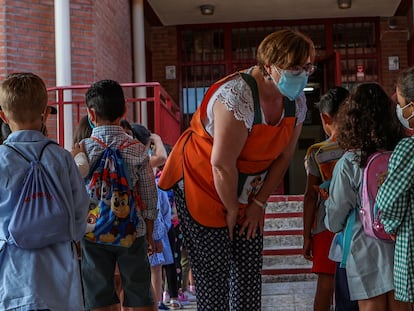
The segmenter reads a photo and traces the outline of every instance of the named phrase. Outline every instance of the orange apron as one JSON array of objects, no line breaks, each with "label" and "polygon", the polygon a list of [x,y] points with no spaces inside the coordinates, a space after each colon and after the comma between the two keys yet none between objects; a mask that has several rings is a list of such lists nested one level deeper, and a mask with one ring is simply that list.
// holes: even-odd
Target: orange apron
[{"label": "orange apron", "polygon": [[180,136],[168,158],[158,184],[161,189],[171,189],[183,178],[186,204],[190,214],[196,222],[204,226],[217,228],[226,226],[225,209],[215,189],[210,159],[212,150],[213,138],[204,128],[203,122],[206,118],[206,111],[209,100],[216,90],[236,74],[240,74],[252,89],[255,114],[253,127],[237,161],[237,166],[239,173],[238,192],[240,205],[239,220],[243,221],[245,210],[248,204],[261,187],[267,171],[275,159],[282,153],[289,143],[294,131],[296,122],[295,111],[295,103],[284,97],[285,109],[285,116],[278,126],[273,126],[262,124],[262,118],[256,81],[252,76],[244,73],[236,73],[222,79],[211,86],[204,97],[200,106],[194,114],[189,128]]}]

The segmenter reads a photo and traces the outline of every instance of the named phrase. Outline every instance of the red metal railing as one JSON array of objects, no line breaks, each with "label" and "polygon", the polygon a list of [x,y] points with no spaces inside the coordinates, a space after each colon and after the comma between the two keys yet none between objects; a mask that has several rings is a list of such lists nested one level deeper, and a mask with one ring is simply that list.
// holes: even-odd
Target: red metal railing
[{"label": "red metal railing", "polygon": [[[157,82],[148,82],[146,83],[126,83],[120,84],[123,88],[127,105],[127,119],[132,123],[141,123],[143,119],[148,120],[148,129],[160,135],[164,142],[173,145],[181,133],[181,116],[179,107],[161,85]],[[82,116],[86,114],[86,107],[84,99],[84,94],[91,85],[74,85],[72,86],[60,86],[48,88],[49,96],[49,105],[53,105],[57,108],[58,112],[57,116],[50,115],[47,125],[49,137],[56,139],[63,147],[65,142],[65,121],[69,118],[65,114],[65,108],[68,104],[72,106],[71,117],[73,121],[73,131],[79,120]],[[138,97],[132,95],[145,88],[146,97]],[[140,108],[141,104],[145,104],[147,108],[147,112],[145,116]]]}]

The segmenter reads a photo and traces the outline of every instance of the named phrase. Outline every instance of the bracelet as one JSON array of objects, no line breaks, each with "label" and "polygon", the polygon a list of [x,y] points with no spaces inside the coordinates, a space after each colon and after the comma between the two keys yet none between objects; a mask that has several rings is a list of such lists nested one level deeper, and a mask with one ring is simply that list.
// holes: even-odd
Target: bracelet
[{"label": "bracelet", "polygon": [[262,202],[258,200],[255,198],[253,198],[253,202],[257,205],[263,209],[266,209],[267,205],[267,202]]}]

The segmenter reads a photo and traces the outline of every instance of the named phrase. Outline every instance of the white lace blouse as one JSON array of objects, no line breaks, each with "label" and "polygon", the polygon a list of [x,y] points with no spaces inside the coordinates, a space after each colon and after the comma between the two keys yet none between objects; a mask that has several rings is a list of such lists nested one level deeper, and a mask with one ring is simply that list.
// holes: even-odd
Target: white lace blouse
[{"label": "white lace blouse", "polygon": [[[240,75],[220,86],[210,99],[207,108],[207,120],[205,126],[208,133],[212,136],[214,136],[214,120],[213,107],[216,100],[224,104],[226,109],[233,112],[234,116],[237,120],[243,121],[247,129],[250,131],[253,125],[254,117],[254,103],[251,89],[242,77]],[[296,99],[296,116],[297,120],[296,125],[301,124],[305,120],[307,109],[305,94],[302,92]],[[264,115],[262,110],[262,119],[264,124],[266,124]],[[278,123],[284,118],[284,113],[283,111],[281,118]],[[250,68],[246,73],[250,73],[253,68]]]}]

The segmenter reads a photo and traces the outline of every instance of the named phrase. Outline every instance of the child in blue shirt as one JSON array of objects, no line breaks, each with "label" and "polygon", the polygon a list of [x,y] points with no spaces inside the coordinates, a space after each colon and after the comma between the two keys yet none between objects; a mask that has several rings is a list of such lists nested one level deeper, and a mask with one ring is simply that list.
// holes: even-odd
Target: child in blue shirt
[{"label": "child in blue shirt", "polygon": [[[0,185],[0,253],[0,310],[32,310],[75,311],[83,310],[83,302],[79,266],[75,244],[70,240],[35,249],[24,249],[6,241],[9,235],[7,228],[19,193],[28,169],[28,164],[19,154],[5,146],[0,146]],[[14,147],[27,155],[38,155],[41,149],[49,140],[44,134],[46,118],[50,111],[47,105],[48,96],[45,85],[41,78],[31,73],[16,73],[7,77],[0,87],[0,97],[1,107],[0,116],[4,122],[10,126],[12,132],[4,142]],[[66,196],[67,208],[72,210],[72,218],[68,216],[68,224],[74,229],[73,236],[76,241],[80,240],[85,233],[87,210],[89,200],[78,169],[75,164],[70,153],[56,144],[50,144],[45,148],[41,159],[43,165],[58,185],[64,190],[62,195]],[[46,240],[47,228],[38,228],[45,232]]]}]

